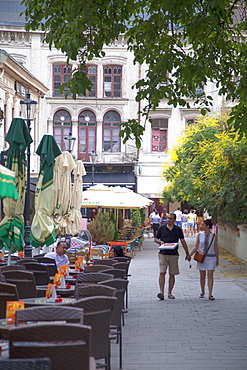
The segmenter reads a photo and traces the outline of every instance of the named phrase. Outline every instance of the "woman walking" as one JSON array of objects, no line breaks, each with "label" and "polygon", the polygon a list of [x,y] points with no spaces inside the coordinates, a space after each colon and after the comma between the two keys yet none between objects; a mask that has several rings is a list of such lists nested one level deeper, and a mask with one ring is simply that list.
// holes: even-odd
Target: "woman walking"
[{"label": "woman walking", "polygon": [[[202,253],[207,253],[205,259],[203,263],[198,262],[196,267],[200,272],[200,280],[201,292],[198,298],[204,298],[205,294],[205,288],[206,274],[207,272],[208,286],[208,292],[209,300],[214,300],[213,293],[212,295],[213,289],[213,277],[215,268],[219,265],[219,252],[217,240],[217,235],[211,231],[212,227],[212,223],[210,219],[205,219],[207,220],[203,220],[201,227],[201,232],[197,236],[196,243],[190,254],[191,257],[197,250]],[[210,247],[208,251],[209,245]]]}]

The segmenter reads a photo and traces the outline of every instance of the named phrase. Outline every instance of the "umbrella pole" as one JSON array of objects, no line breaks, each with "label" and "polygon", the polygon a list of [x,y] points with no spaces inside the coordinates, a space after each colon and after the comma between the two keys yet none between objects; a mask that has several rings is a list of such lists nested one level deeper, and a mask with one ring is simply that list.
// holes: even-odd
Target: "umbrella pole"
[{"label": "umbrella pole", "polygon": [[9,250],[7,264],[8,266],[11,265],[11,250]]}]

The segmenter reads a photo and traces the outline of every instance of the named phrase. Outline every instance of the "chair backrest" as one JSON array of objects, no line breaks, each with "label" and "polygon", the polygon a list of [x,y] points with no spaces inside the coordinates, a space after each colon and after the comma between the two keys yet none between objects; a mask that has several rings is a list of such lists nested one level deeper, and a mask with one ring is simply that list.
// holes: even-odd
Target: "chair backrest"
[{"label": "chair backrest", "polygon": [[51,370],[51,360],[48,358],[27,359],[16,359],[2,358],[0,361],[0,369],[3,370]]},{"label": "chair backrest", "polygon": [[20,324],[18,323],[35,322],[62,321],[68,323],[74,323],[83,324],[83,308],[69,307],[62,306],[58,308],[54,306],[40,306],[27,308],[21,310],[17,310],[16,315],[16,325]]},{"label": "chair backrest", "polygon": [[132,258],[133,257],[125,255],[124,257],[115,257],[111,258],[119,262],[131,262]]},{"label": "chair backrest", "polygon": [[109,270],[107,269],[108,270],[103,270],[99,272],[99,274],[104,273],[104,274],[108,274],[113,276],[113,278],[117,278],[124,279],[126,274],[125,275],[125,270],[121,269],[114,268]]},{"label": "chair backrest", "polygon": [[36,260],[37,259],[41,258],[45,256],[47,252],[43,252],[45,253],[41,253],[33,256]]},{"label": "chair backrest", "polygon": [[[20,257],[15,255],[11,255],[10,257],[11,261],[18,261],[22,259]],[[5,260],[8,260],[8,257],[10,256],[6,255],[5,254],[5,258],[4,256]]]},{"label": "chair backrest", "polygon": [[67,253],[67,254],[70,264],[74,264],[76,260],[76,255],[75,254]]},{"label": "chair backrest", "polygon": [[99,265],[110,266],[111,266],[117,262],[116,260],[110,259],[100,259],[96,261],[95,260],[95,264]]},{"label": "chair backrest", "polygon": [[3,272],[4,277],[5,275],[6,282],[11,284],[15,284],[17,289],[18,293],[20,299],[37,297],[36,287],[34,275],[32,272],[28,271],[11,270],[13,271],[9,271]]},{"label": "chair backrest", "polygon": [[76,307],[80,307],[84,309],[84,324],[92,326],[92,341],[91,354],[96,360],[104,358],[106,360],[109,355],[109,338],[110,326],[113,310],[117,300],[115,297],[109,297],[95,296],[81,299],[72,303],[72,306]]},{"label": "chair backrest", "polygon": [[78,274],[76,280],[76,284],[79,283],[98,283],[98,282],[110,279],[108,274],[104,274],[101,272],[94,272],[90,273],[82,273]]},{"label": "chair backrest", "polygon": [[3,293],[7,293],[16,295],[18,298],[17,300],[19,300],[17,289],[15,285],[7,283],[5,283],[1,282],[0,285],[0,292]]},{"label": "chair backrest", "polygon": [[11,284],[5,283],[0,283],[0,318],[6,318],[6,302],[9,301],[18,301],[19,299],[19,298],[16,286]]},{"label": "chair backrest", "polygon": [[102,285],[94,284],[90,284],[86,286],[80,286],[77,290],[76,295],[75,293],[75,298],[78,299],[94,296],[107,296],[111,297],[115,296],[116,289],[114,288]]},{"label": "chair backrest", "polygon": [[25,265],[18,265],[14,264],[16,265],[8,265],[1,267],[0,266],[0,270],[1,272],[6,271],[21,270],[23,271],[27,269],[26,268]]},{"label": "chair backrest", "polygon": [[29,271],[33,272],[35,280],[36,285],[45,285],[49,283],[50,281],[47,266],[43,264],[36,262],[32,263],[27,263],[23,266],[25,266],[27,271]]},{"label": "chair backrest", "polygon": [[127,275],[128,274],[129,266],[130,266],[129,262],[117,262],[116,264],[112,265],[114,269],[121,269],[125,270],[125,274]]},{"label": "chair backrest", "polygon": [[37,262],[28,262],[23,265],[24,266],[25,266],[27,271],[46,271],[47,273],[47,268],[44,264]]},{"label": "chair backrest", "polygon": [[93,272],[97,272],[108,269],[113,269],[113,267],[111,266],[97,265],[95,261],[95,264],[89,266],[85,266],[84,271],[86,273]]},{"label": "chair backrest", "polygon": [[113,280],[113,275],[103,274],[99,272],[93,272],[91,273],[81,273],[77,275],[75,286],[74,296],[76,297],[78,294],[78,289],[82,286],[86,284],[96,284],[101,281],[104,281],[109,279],[109,277],[110,275]]},{"label": "chair backrest", "polygon": [[24,258],[19,260],[15,263],[18,265],[23,265],[27,263],[28,262],[38,262],[36,259],[32,258]]},{"label": "chair backrest", "polygon": [[53,276],[58,272],[56,263],[54,259],[42,256],[41,257],[37,256],[34,257],[38,260],[38,262],[43,264],[47,266],[47,268],[49,276]]},{"label": "chair backrest", "polygon": [[115,279],[107,281],[100,283],[101,284],[107,286],[113,287],[117,289],[116,294],[117,301],[114,307],[114,308],[111,321],[111,325],[115,325],[119,328],[121,326],[122,310],[124,306],[124,297],[128,284],[128,280],[124,279]]},{"label": "chair backrest", "polygon": [[85,325],[67,324],[33,324],[14,327],[9,332],[9,338],[10,348],[9,350],[10,358],[31,358],[50,357],[52,365],[51,369],[55,370],[59,369],[88,370],[89,366],[91,343],[91,328]]},{"label": "chair backrest", "polygon": [[97,256],[101,258],[102,258],[103,253],[103,249],[99,248],[92,248],[90,252],[90,255],[93,256]]}]

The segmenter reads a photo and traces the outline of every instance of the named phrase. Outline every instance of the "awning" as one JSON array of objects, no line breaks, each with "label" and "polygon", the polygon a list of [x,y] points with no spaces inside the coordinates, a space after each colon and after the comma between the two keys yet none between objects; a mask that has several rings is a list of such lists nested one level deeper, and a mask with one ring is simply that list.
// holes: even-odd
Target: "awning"
[{"label": "awning", "polygon": [[[94,185],[98,184],[102,184],[112,186],[119,186],[123,185],[127,187],[132,190],[134,190],[136,186],[136,181],[134,173],[129,172],[127,173],[113,173],[107,172],[109,173],[95,173],[94,178]],[[88,174],[83,177],[83,190],[86,190],[87,188],[92,186],[92,174],[90,173],[86,173]]]}]

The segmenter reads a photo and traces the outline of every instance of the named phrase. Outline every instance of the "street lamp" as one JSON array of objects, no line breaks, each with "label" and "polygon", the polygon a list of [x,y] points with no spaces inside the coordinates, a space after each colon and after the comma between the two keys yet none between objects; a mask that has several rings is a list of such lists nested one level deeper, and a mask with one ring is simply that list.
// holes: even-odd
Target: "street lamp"
[{"label": "street lamp", "polygon": [[68,151],[70,153],[73,151],[75,143],[76,138],[72,136],[72,132],[69,132],[69,136],[65,137],[64,138],[65,145],[66,151]]},{"label": "street lamp", "polygon": [[94,175],[95,163],[97,159],[97,155],[93,150],[91,154],[89,154],[92,165],[92,187],[94,184]]},{"label": "street lamp", "polygon": [[[32,257],[32,247],[30,244],[30,144],[27,148],[27,187],[26,192],[25,207],[24,214],[25,224],[24,241],[25,243],[24,248],[24,252],[26,257]],[[31,130],[31,122],[34,118],[35,113],[37,105],[37,101],[35,101],[30,98],[30,93],[26,93],[26,99],[20,102],[22,114],[23,119],[26,120],[27,126],[29,130],[30,132]]]}]

